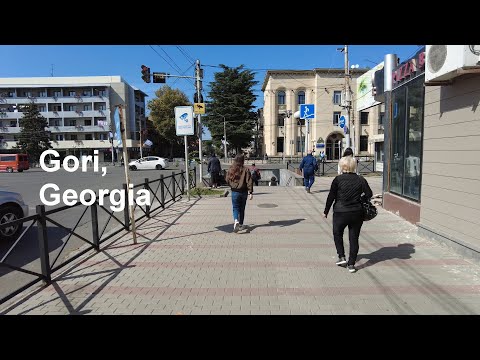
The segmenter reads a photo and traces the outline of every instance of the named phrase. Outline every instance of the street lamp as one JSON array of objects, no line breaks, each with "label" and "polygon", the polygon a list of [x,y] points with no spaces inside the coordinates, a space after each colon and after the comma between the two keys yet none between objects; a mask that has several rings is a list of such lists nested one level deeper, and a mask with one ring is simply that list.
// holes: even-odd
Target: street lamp
[{"label": "street lamp", "polygon": [[284,164],[285,162],[286,142],[287,134],[287,124],[286,119],[288,119],[292,116],[292,112],[291,110],[287,110],[287,111],[284,118],[284,132],[283,151],[282,156],[283,160],[282,160]]}]

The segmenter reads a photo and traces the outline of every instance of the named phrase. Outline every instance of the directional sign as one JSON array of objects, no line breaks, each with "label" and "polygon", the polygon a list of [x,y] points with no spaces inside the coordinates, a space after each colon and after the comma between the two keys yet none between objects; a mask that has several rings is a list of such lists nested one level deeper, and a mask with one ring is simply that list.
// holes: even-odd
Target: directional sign
[{"label": "directional sign", "polygon": [[178,136],[190,135],[194,135],[193,106],[176,106],[175,109],[176,134]]},{"label": "directional sign", "polygon": [[194,106],[194,113],[197,114],[205,114],[205,103],[195,103]]},{"label": "directional sign", "polygon": [[341,115],[339,119],[339,126],[342,128],[344,128],[346,123],[346,117],[345,115]]},{"label": "directional sign", "polygon": [[300,107],[300,119],[310,119],[314,118],[315,114],[315,105],[313,104],[301,104]]}]

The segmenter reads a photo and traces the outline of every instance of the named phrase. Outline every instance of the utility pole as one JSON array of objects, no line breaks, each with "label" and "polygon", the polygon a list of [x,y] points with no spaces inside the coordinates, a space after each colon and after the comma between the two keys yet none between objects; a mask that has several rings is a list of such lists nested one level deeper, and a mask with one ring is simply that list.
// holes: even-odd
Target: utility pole
[{"label": "utility pole", "polygon": [[141,117],[139,122],[140,124],[139,128],[140,132],[140,158],[143,158],[143,151],[142,134],[142,120],[143,120]]},{"label": "utility pole", "polygon": [[[120,126],[120,130],[122,139],[123,147],[122,145],[123,151],[123,155],[125,175],[127,191],[130,191],[130,181],[128,163],[127,145],[126,136],[126,122],[123,116],[123,109],[122,105],[118,105],[119,110]],[[130,222],[132,226],[132,232],[134,245],[137,243],[136,234],[136,229],[134,211],[134,203],[129,203],[129,209],[125,209],[124,211],[129,211],[130,215]],[[128,194],[125,194],[126,198],[125,200],[127,203],[129,198]]]},{"label": "utility pole", "polygon": [[227,162],[227,146],[226,129],[226,125],[225,116],[223,116],[224,124],[224,150],[225,162]]},{"label": "utility pole", "polygon": [[351,101],[350,78],[349,68],[348,51],[348,45],[345,45],[343,49],[345,60],[345,106],[347,114],[347,119],[348,123],[347,128],[348,130],[346,136],[346,148],[351,146],[350,138],[351,126]]},{"label": "utility pole", "polygon": [[[202,115],[198,114],[198,130],[199,152],[199,156],[200,164],[199,173],[200,179],[203,179],[203,170],[202,137],[202,129],[201,116]],[[201,103],[201,77],[200,60],[196,59],[196,79],[197,101]]]}]

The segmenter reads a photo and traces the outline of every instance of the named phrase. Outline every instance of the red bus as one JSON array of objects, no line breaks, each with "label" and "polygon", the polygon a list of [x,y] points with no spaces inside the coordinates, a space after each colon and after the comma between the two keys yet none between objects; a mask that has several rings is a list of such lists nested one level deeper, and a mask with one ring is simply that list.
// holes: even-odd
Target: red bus
[{"label": "red bus", "polygon": [[27,154],[0,154],[0,171],[5,171],[11,173],[16,170],[16,171],[21,172],[29,169],[29,163]]}]

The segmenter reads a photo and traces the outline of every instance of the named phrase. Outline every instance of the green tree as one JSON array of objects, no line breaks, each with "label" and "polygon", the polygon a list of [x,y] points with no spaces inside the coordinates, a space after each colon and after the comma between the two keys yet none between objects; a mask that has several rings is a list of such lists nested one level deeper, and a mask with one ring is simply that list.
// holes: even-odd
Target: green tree
[{"label": "green tree", "polygon": [[205,124],[211,132],[213,144],[222,149],[222,140],[224,133],[224,119],[225,116],[227,140],[230,148],[236,149],[237,153],[241,152],[241,148],[248,147],[251,143],[254,133],[256,114],[253,110],[256,97],[252,89],[258,82],[254,80],[255,75],[252,71],[243,69],[243,65],[233,68],[220,64],[223,71],[214,73],[214,81],[210,83],[210,88],[209,97],[211,100],[207,102],[206,115],[203,119]]},{"label": "green tree", "polygon": [[18,139],[16,148],[19,149],[28,154],[31,160],[38,162],[43,151],[52,148],[50,140],[51,132],[44,128],[48,128],[48,121],[40,113],[36,104],[32,102],[32,103],[26,105],[23,116],[19,121],[21,129]]},{"label": "green tree", "polygon": [[[183,147],[183,136],[176,136],[175,119],[175,106],[186,106],[191,105],[186,95],[181,91],[177,89],[173,89],[167,85],[165,85],[155,92],[156,98],[149,101],[147,106],[150,110],[150,116],[156,129],[164,141],[170,145],[170,157],[173,157],[174,152],[178,153],[179,148]],[[189,147],[192,142],[192,139],[188,139]]]}]

